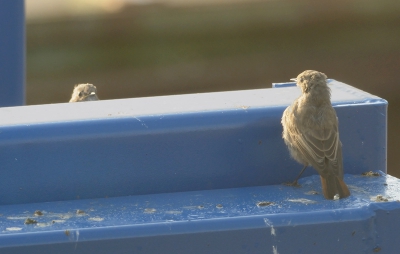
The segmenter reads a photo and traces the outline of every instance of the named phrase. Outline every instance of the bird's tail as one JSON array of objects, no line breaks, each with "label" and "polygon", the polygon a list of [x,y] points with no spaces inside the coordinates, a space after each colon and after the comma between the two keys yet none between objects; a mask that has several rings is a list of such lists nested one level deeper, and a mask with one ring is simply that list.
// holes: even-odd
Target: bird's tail
[{"label": "bird's tail", "polygon": [[320,175],[321,179],[322,188],[324,196],[327,199],[334,199],[334,197],[337,193],[339,196],[339,198],[345,198],[349,196],[350,196],[350,192],[345,182],[337,176],[333,174],[328,174],[324,176]]}]

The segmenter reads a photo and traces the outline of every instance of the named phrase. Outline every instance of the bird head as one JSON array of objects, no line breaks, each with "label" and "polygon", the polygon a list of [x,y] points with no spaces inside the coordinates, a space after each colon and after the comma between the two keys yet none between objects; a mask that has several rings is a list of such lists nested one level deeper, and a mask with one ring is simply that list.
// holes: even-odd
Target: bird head
[{"label": "bird head", "polygon": [[307,93],[311,91],[314,87],[320,87],[322,86],[327,87],[327,80],[326,82],[327,77],[324,73],[312,70],[306,70],[298,75],[296,79],[296,83],[301,89],[303,93]]},{"label": "bird head", "polygon": [[97,87],[92,84],[87,84],[89,83],[85,84],[81,84],[75,85],[72,96],[70,102],[75,102],[90,101],[94,101],[99,100],[97,96]]}]

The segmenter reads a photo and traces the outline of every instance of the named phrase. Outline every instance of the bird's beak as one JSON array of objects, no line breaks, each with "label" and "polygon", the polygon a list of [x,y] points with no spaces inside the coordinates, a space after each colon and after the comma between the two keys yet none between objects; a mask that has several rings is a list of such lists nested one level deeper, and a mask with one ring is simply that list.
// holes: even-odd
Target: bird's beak
[{"label": "bird's beak", "polygon": [[289,80],[297,82],[297,78],[292,78]]},{"label": "bird's beak", "polygon": [[92,95],[96,95],[96,93],[95,92],[91,92],[89,96]]}]

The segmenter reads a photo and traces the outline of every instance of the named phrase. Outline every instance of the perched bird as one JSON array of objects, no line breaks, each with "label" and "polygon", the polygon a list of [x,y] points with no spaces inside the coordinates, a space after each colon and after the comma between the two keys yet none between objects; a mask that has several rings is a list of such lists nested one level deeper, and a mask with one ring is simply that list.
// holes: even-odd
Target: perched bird
[{"label": "perched bird", "polygon": [[69,102],[75,102],[90,101],[94,101],[99,100],[97,96],[97,87],[92,84],[87,84],[89,83],[85,84],[81,84],[75,85],[71,98]]},{"label": "perched bird", "polygon": [[292,157],[298,162],[304,165],[304,167],[292,185],[297,185],[297,181],[308,165],[316,169],[320,176],[324,198],[329,199],[345,198],[349,196],[350,192],[343,179],[342,147],[339,139],[338,122],[336,113],[331,104],[330,97],[330,89],[327,85],[325,74],[311,70],[307,70],[298,75],[296,82],[301,89],[302,95],[293,102],[284,112],[282,117],[283,133],[283,138],[289,150]]}]

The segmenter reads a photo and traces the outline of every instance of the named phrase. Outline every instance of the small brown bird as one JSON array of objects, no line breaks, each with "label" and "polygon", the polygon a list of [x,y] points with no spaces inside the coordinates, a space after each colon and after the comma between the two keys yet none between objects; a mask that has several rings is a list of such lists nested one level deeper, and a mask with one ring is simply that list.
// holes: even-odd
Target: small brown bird
[{"label": "small brown bird", "polygon": [[85,84],[81,84],[75,85],[71,98],[69,102],[75,102],[90,101],[94,101],[99,100],[97,96],[97,87],[92,84],[87,84],[89,83]]},{"label": "small brown bird", "polygon": [[330,89],[327,85],[325,74],[311,70],[307,70],[298,75],[296,82],[301,89],[302,95],[293,102],[284,112],[282,117],[283,133],[283,138],[293,158],[305,166],[292,184],[296,185],[299,178],[309,164],[314,167],[320,175],[323,193],[326,199],[331,199],[344,198],[349,196],[350,192],[347,186],[343,180],[343,168],[341,143],[339,139],[338,124],[336,113],[331,104],[330,97]]}]

